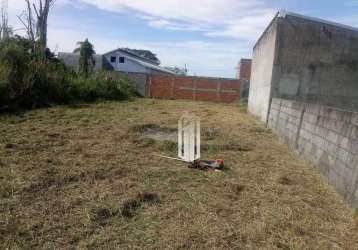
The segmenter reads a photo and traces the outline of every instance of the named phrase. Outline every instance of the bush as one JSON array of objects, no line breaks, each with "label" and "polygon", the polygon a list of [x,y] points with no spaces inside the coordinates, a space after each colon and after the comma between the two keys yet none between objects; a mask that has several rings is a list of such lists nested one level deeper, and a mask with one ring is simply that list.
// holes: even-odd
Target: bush
[{"label": "bush", "polygon": [[23,40],[19,41],[15,39],[4,44],[0,44],[0,109],[5,107],[11,109],[41,107],[56,104],[68,104],[76,102],[92,102],[98,100],[126,100],[136,95],[136,92],[130,84],[130,80],[119,76],[110,72],[103,72],[95,74],[89,77],[85,77],[78,74],[64,65],[63,62],[55,58],[51,59],[46,63],[39,62],[31,53]]},{"label": "bush", "polygon": [[70,89],[69,93],[73,100],[82,100],[88,102],[90,102],[101,99],[104,100],[124,100],[129,99],[135,95],[135,90],[131,86],[127,80],[121,79],[116,79],[111,77],[107,74],[99,74],[89,78],[78,76],[71,79]]}]

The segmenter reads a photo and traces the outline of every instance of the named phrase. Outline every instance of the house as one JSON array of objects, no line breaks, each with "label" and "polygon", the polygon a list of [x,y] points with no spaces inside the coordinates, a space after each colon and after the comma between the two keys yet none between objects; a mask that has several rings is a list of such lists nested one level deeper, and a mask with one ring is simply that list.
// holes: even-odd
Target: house
[{"label": "house", "polygon": [[[174,75],[175,73],[160,66],[158,62],[150,60],[139,55],[127,49],[123,48],[120,48],[101,55],[97,54],[93,56],[95,62],[94,69],[96,71],[106,70],[109,71],[113,71],[126,74],[126,76],[133,80],[133,84],[138,93],[145,97],[146,90],[147,76],[152,74],[159,75]],[[79,66],[79,60],[80,56],[79,53],[70,53],[58,52],[58,58],[62,60],[66,65],[71,67],[78,72]]]},{"label": "house", "polygon": [[[95,70],[107,70],[128,73],[153,74],[174,74],[173,72],[162,67],[156,62],[143,57],[136,54],[127,49],[123,48],[120,48],[115,50],[108,52],[102,55],[94,55],[95,63]],[[76,70],[78,70],[79,64],[79,53],[67,53],[61,52],[57,55],[59,59],[63,60],[66,65],[71,66]]]},{"label": "house", "polygon": [[135,53],[127,49],[121,49],[121,48],[106,53],[102,55],[103,59],[102,58],[104,65],[104,69],[117,71],[129,73],[134,73],[155,74],[174,74],[173,72],[162,67],[160,67],[158,63],[138,55]]}]

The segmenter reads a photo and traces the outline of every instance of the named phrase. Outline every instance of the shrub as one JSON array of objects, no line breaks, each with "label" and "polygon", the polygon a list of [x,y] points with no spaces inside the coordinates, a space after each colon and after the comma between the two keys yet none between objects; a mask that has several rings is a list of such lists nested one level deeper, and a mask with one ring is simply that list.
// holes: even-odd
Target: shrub
[{"label": "shrub", "polygon": [[104,100],[122,100],[129,99],[135,95],[135,90],[131,86],[128,81],[121,79],[116,79],[107,77],[101,74],[88,78],[80,76],[72,77],[71,81],[69,93],[73,101],[83,101],[90,102],[101,99]]},{"label": "shrub", "polygon": [[0,43],[0,108],[4,107],[13,109],[20,108],[27,108],[47,106],[54,104],[68,104],[76,102],[92,102],[98,100],[123,100],[128,99],[136,95],[136,92],[130,84],[130,80],[109,72],[102,72],[86,77],[82,76],[65,66],[63,62],[55,58],[51,58],[47,63],[43,63],[36,60],[25,41],[16,39],[5,43]]}]

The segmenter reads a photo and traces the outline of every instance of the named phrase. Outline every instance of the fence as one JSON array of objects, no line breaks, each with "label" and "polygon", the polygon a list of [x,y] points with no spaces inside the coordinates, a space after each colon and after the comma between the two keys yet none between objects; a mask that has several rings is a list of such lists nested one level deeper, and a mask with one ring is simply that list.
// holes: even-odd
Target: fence
[{"label": "fence", "polygon": [[240,80],[236,79],[214,78],[186,76],[156,75],[150,75],[147,80],[147,85],[146,96],[150,97],[168,99],[188,99],[202,101],[209,101],[230,103],[240,98]]}]

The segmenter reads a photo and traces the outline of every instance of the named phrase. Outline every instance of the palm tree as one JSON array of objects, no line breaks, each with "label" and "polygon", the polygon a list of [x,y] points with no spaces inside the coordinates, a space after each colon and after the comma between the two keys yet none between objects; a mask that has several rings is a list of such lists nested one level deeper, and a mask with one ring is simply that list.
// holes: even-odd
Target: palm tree
[{"label": "palm tree", "polygon": [[74,50],[74,53],[78,53],[80,54],[79,61],[79,69],[80,73],[84,75],[87,78],[92,71],[95,64],[95,58],[94,60],[93,56],[95,53],[94,46],[87,40],[89,39],[85,39],[85,41],[76,42],[79,47]]}]

